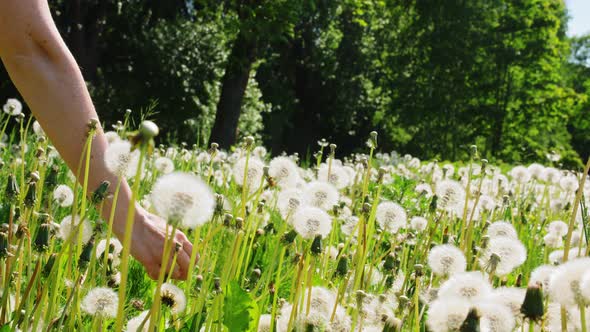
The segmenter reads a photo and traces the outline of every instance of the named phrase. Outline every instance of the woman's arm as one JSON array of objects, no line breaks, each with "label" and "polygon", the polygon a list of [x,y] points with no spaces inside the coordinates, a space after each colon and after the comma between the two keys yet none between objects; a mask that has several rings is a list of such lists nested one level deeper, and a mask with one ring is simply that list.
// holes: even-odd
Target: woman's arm
[{"label": "woman's arm", "polygon": [[[60,35],[51,16],[46,0],[0,0],[0,56],[12,80],[64,160],[73,171],[77,168],[86,138],[87,126],[92,119],[98,119],[82,75],[73,57]],[[159,271],[164,240],[163,221],[138,207],[136,213],[131,252],[146,268],[150,276],[155,277]],[[108,143],[100,127],[93,141],[88,188],[92,193],[105,179],[112,184],[117,183],[117,177],[106,168],[104,161],[104,153]],[[125,181],[122,185],[117,204],[113,231],[121,240],[124,232],[127,209],[132,192]],[[179,253],[178,262],[174,277],[179,278],[186,277],[191,248],[190,243],[182,233],[178,233],[175,238],[185,249]],[[112,202],[107,201],[103,213],[108,216]]]}]

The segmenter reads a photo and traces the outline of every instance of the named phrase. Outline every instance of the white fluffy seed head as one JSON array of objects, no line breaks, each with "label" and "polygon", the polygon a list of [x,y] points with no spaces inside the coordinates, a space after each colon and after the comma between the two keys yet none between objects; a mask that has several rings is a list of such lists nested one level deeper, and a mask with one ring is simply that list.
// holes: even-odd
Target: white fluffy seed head
[{"label": "white fluffy seed head", "polygon": [[555,272],[556,268],[554,265],[550,265],[542,265],[534,269],[531,273],[529,280],[529,284],[534,285],[538,284],[542,286],[544,290],[549,290],[549,284],[551,276]]},{"label": "white fluffy seed head", "polygon": [[471,306],[470,302],[464,299],[456,297],[443,298],[439,297],[438,299],[432,302],[429,306],[427,320],[426,322],[431,332],[439,332],[458,331],[467,316]]},{"label": "white fluffy seed head", "polygon": [[487,299],[500,304],[501,304],[507,307],[511,310],[513,316],[518,317],[521,315],[520,310],[526,294],[526,290],[522,288],[510,287],[500,287],[493,290],[491,295]]},{"label": "white fluffy seed head", "polygon": [[503,237],[518,238],[517,233],[513,225],[505,221],[496,221],[491,224],[488,228],[486,233],[490,238],[499,237]]},{"label": "white fluffy seed head", "polygon": [[393,202],[389,202],[382,202],[377,206],[376,215],[376,220],[380,227],[385,231],[393,233],[397,233],[400,228],[405,228],[407,221],[407,215],[405,209],[398,204]]},{"label": "white fluffy seed head", "polygon": [[281,191],[278,195],[277,202],[277,206],[282,217],[290,221],[292,216],[295,212],[303,203],[303,193],[298,189],[293,188],[289,188]]},{"label": "white fluffy seed head", "polygon": [[526,260],[527,255],[525,246],[517,239],[504,236],[490,238],[489,244],[483,252],[480,259],[480,264],[485,268],[489,268],[489,264],[496,264],[492,262],[492,255],[496,255],[499,256],[500,260],[495,267],[494,274],[500,276],[504,276],[508,274],[517,267],[523,264]]},{"label": "white fluffy seed head", "polygon": [[40,124],[36,119],[33,123],[33,131],[38,137],[43,136],[45,136],[45,133]]},{"label": "white fluffy seed head", "polygon": [[306,186],[303,191],[303,198],[306,204],[326,210],[326,211],[332,209],[338,202],[339,198],[339,194],[337,189],[332,185],[328,183],[319,181],[313,181]]},{"label": "white fluffy seed head", "polygon": [[65,185],[59,185],[54,189],[53,194],[53,198],[59,206],[64,207],[68,207],[72,205],[74,198],[74,194],[72,190],[69,186]]},{"label": "white fluffy seed head", "polygon": [[297,166],[290,157],[279,156],[272,159],[269,164],[268,175],[274,179],[282,188],[289,188],[295,186],[300,179]]},{"label": "white fluffy seed head", "polygon": [[472,303],[484,299],[491,294],[492,290],[491,286],[482,273],[478,271],[457,273],[441,285],[438,295],[440,299],[446,299],[456,297],[472,302]]},{"label": "white fluffy seed head", "polygon": [[461,208],[464,205],[466,192],[462,185],[458,181],[448,180],[443,180],[437,183],[436,186],[435,192],[438,198],[438,202],[437,207],[448,212],[454,212]]},{"label": "white fluffy seed head", "polygon": [[559,248],[563,245],[563,241],[562,237],[557,234],[553,233],[547,233],[543,238],[544,243],[547,248],[555,249]]},{"label": "white fluffy seed head", "polygon": [[410,219],[410,228],[418,232],[424,231],[426,229],[428,225],[428,221],[426,218],[419,216],[415,216]]},{"label": "white fluffy seed head", "polygon": [[215,206],[215,199],[211,190],[201,179],[194,175],[186,173],[176,172],[161,176],[156,182],[150,196],[153,206],[158,214],[169,222],[176,223],[180,223],[183,227],[194,228],[202,225],[211,219]]},{"label": "white fluffy seed head", "polygon": [[441,245],[437,245],[431,249],[428,255],[428,265],[436,276],[450,276],[459,273],[464,272],[466,268],[466,260],[465,256],[461,250],[454,246],[449,244],[445,244]]},{"label": "white fluffy seed head", "polygon": [[149,310],[145,310],[138,315],[130,319],[127,324],[127,328],[126,331],[129,332],[147,332],[149,327],[149,323],[150,319],[148,318],[144,324],[143,328],[140,328],[141,324],[149,313],[150,312]]},{"label": "white fluffy seed head", "polygon": [[[262,179],[264,175],[264,163],[257,158],[251,156],[248,160],[244,157],[238,160],[234,165],[232,169],[233,177],[236,183],[241,186],[247,185],[249,193],[255,192],[260,187]],[[246,167],[246,160],[247,162],[247,170]]]},{"label": "white fluffy seed head", "polygon": [[555,271],[552,275],[549,282],[549,295],[552,300],[563,305],[588,305],[588,303],[582,294],[581,289],[581,284],[582,278],[586,272],[590,270],[590,258],[586,257],[584,258],[577,258],[569,261],[557,267]]},{"label": "white fluffy seed head", "polygon": [[91,289],[82,301],[81,306],[82,311],[90,315],[105,318],[113,318],[117,316],[118,302],[118,294],[110,288],[102,287]]},{"label": "white fluffy seed head", "polygon": [[[109,247],[113,247],[112,254],[116,256],[120,255],[121,252],[123,248],[121,242],[117,239],[113,237],[113,238],[110,239],[109,243]],[[100,259],[105,251],[110,252],[110,249],[107,250],[106,245],[106,239],[101,239],[103,240],[99,241],[96,247],[96,256],[99,260]]]},{"label": "white fluffy seed head", "polygon": [[168,174],[174,171],[174,166],[173,162],[170,158],[164,157],[159,157],[154,160],[154,165],[157,170],[162,174]]},{"label": "white fluffy seed head", "polygon": [[187,301],[184,292],[180,288],[173,284],[169,283],[162,284],[160,293],[162,305],[168,307],[173,315],[176,315],[183,312],[186,308]]},{"label": "white fluffy seed head", "polygon": [[508,332],[513,331],[516,323],[514,316],[508,307],[502,304],[487,300],[489,301],[483,301],[476,304],[477,311],[481,315],[480,320],[481,331],[498,332]]},{"label": "white fluffy seed head", "polygon": [[16,116],[22,113],[22,105],[20,101],[16,99],[11,98],[6,101],[6,102],[3,107],[3,111],[7,114],[12,116]]},{"label": "white fluffy seed head", "polygon": [[[62,219],[59,228],[59,237],[64,241],[72,240],[71,241],[72,244],[77,244],[80,235],[82,244],[86,244],[91,239],[93,231],[92,226],[86,218],[78,228],[78,226],[80,223],[80,217],[76,216],[74,219],[70,214]],[[73,233],[77,230],[81,233]]]},{"label": "white fluffy seed head", "polygon": [[330,168],[330,166],[326,164],[321,164],[318,170],[318,180],[320,181],[329,183],[333,185],[338,189],[343,189],[347,187],[350,182],[350,178],[348,172],[342,167],[333,163]]},{"label": "white fluffy seed head", "polygon": [[568,225],[564,222],[560,220],[556,220],[548,224],[547,229],[547,233],[552,233],[559,237],[562,237],[566,235],[568,231]]},{"label": "white fluffy seed head", "polygon": [[130,142],[123,140],[110,143],[105,151],[105,155],[104,155],[106,167],[117,176],[129,178],[134,176],[136,173],[139,161],[139,150],[130,151],[132,147]]},{"label": "white fluffy seed head", "polygon": [[522,184],[526,183],[530,180],[531,176],[529,169],[523,166],[516,166],[510,171],[510,175],[513,179],[515,181],[520,184]]},{"label": "white fluffy seed head", "polygon": [[330,216],[324,210],[310,206],[306,206],[298,209],[295,213],[292,221],[295,231],[305,239],[312,239],[318,236],[325,237],[331,232],[332,221]]}]

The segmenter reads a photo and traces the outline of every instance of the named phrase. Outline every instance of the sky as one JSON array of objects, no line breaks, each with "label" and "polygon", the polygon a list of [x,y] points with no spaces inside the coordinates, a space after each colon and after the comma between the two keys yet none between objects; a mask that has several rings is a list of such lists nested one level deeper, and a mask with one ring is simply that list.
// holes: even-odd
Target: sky
[{"label": "sky", "polygon": [[590,0],[566,0],[566,4],[568,8],[569,12],[570,18],[568,29],[568,35],[573,36],[579,36],[585,34],[590,33]]}]

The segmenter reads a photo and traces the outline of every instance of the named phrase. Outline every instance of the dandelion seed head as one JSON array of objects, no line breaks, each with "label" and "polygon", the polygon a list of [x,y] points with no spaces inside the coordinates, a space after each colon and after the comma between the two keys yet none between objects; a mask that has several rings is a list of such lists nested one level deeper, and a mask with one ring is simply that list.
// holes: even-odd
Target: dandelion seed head
[{"label": "dandelion seed head", "polygon": [[432,302],[429,306],[426,324],[428,325],[430,331],[435,332],[439,332],[458,331],[467,316],[471,306],[469,301],[456,297],[444,298],[438,297],[440,298]]},{"label": "dandelion seed head", "polygon": [[137,170],[139,159],[139,150],[131,151],[132,146],[130,142],[121,139],[120,141],[112,142],[107,148],[104,155],[106,167],[117,176],[129,178],[134,176]]},{"label": "dandelion seed head", "polygon": [[499,276],[503,276],[508,274],[517,267],[523,264],[526,260],[527,255],[525,246],[517,239],[505,236],[499,236],[491,238],[488,245],[482,254],[480,260],[480,264],[484,267],[491,263],[492,255],[495,255],[499,256],[500,260],[495,269],[494,273]]},{"label": "dandelion seed head", "polygon": [[411,218],[410,221],[410,228],[416,231],[420,232],[424,230],[425,230],[428,225],[428,221],[425,217],[416,216]]},{"label": "dandelion seed head", "polygon": [[489,301],[483,301],[476,304],[477,311],[481,315],[480,322],[481,330],[488,332],[508,332],[513,331],[516,323],[514,316],[508,307],[500,303]]},{"label": "dandelion seed head", "polygon": [[287,219],[288,217],[293,215],[296,210],[302,205],[303,200],[302,195],[303,195],[302,191],[293,188],[289,188],[281,191],[278,195],[277,202],[277,206],[283,218]]},{"label": "dandelion seed head", "polygon": [[574,305],[589,305],[582,294],[581,285],[582,278],[587,271],[590,271],[590,258],[586,257],[584,258],[577,258],[566,262],[556,268],[549,281],[549,295],[552,300],[565,306]]},{"label": "dandelion seed head", "polygon": [[328,183],[319,181],[313,181],[308,184],[305,188],[303,192],[303,198],[305,203],[315,207],[317,207],[327,211],[333,208],[338,202],[339,198],[339,194],[336,188],[332,185]]},{"label": "dandelion seed head", "polygon": [[520,184],[522,184],[526,183],[530,180],[531,176],[529,169],[523,166],[516,166],[510,171],[510,175],[513,179],[515,181]]},{"label": "dandelion seed head", "polygon": [[59,236],[63,241],[67,241],[71,237],[72,244],[78,244],[78,233],[71,235],[77,229],[79,229],[81,233],[81,240],[82,244],[86,244],[91,239],[93,231],[92,227],[90,223],[87,219],[84,219],[80,228],[76,227],[80,224],[80,217],[76,216],[74,219],[70,214],[62,219],[59,228]]},{"label": "dandelion seed head", "polygon": [[158,178],[150,195],[153,206],[158,214],[170,222],[179,222],[183,227],[194,228],[202,225],[211,219],[214,212],[215,204],[215,199],[211,190],[201,179],[194,175],[186,173],[174,172]]},{"label": "dandelion seed head", "polygon": [[547,229],[548,232],[554,234],[559,237],[562,237],[566,235],[568,231],[568,225],[564,222],[560,220],[556,220],[548,224]]},{"label": "dandelion seed head", "polygon": [[488,228],[486,233],[490,238],[501,237],[507,237],[516,239],[518,236],[516,230],[513,225],[505,221],[496,221],[491,224]]},{"label": "dandelion seed head", "polygon": [[59,206],[64,207],[68,207],[72,205],[74,198],[74,194],[72,190],[69,186],[65,185],[59,185],[54,189],[53,194],[53,199]]},{"label": "dandelion seed head", "polygon": [[305,206],[296,211],[293,217],[293,224],[295,231],[305,239],[312,239],[318,236],[325,237],[330,233],[332,222],[331,218],[324,210],[310,206]]},{"label": "dandelion seed head", "polygon": [[436,186],[435,192],[438,198],[438,202],[437,207],[444,210],[448,212],[453,212],[459,209],[464,205],[465,197],[466,193],[464,188],[459,182],[452,180],[444,180],[437,183]]},{"label": "dandelion seed head", "polygon": [[442,245],[437,245],[431,249],[428,255],[428,266],[432,269],[433,273],[439,276],[449,276],[458,273],[464,272],[466,268],[466,259],[464,254],[461,250],[454,246],[449,244],[444,244]]},{"label": "dandelion seed head", "polygon": [[174,171],[174,166],[173,162],[170,158],[164,157],[159,157],[154,160],[154,165],[156,169],[159,172],[163,174],[168,174]]},{"label": "dandelion seed head", "polygon": [[350,178],[348,174],[343,167],[333,164],[331,167],[326,164],[321,164],[318,170],[318,180],[324,182],[330,183],[338,189],[342,189],[346,188],[349,184]]},{"label": "dandelion seed head", "polygon": [[[264,173],[264,163],[257,158],[251,156],[248,160],[244,157],[238,160],[234,165],[232,171],[234,180],[238,185],[242,186],[247,185],[249,192],[252,193],[256,191],[261,184]],[[246,169],[246,160],[247,162],[247,172]]]},{"label": "dandelion seed head", "polygon": [[471,272],[464,272],[455,274],[441,285],[439,292],[439,299],[449,299],[447,298],[458,297],[473,302],[484,299],[491,294],[492,288],[481,272],[477,271],[473,271]]},{"label": "dandelion seed head", "polygon": [[500,287],[493,290],[492,293],[488,298],[490,301],[501,304],[505,306],[511,310],[513,316],[518,317],[521,315],[520,310],[526,294],[526,290],[521,288],[511,287]]},{"label": "dandelion seed head", "polygon": [[184,292],[180,288],[173,284],[169,283],[164,283],[161,287],[160,295],[162,304],[170,309],[171,313],[175,315],[182,313],[186,308],[187,301]]},{"label": "dandelion seed head", "polygon": [[16,116],[22,113],[22,105],[20,101],[16,99],[12,98],[11,98],[6,101],[6,102],[3,107],[3,111],[7,114],[12,116]]},{"label": "dandelion seed head", "polygon": [[32,128],[33,126],[33,131],[38,137],[45,136],[45,133],[40,124],[36,119],[33,123]]},{"label": "dandelion seed head", "polygon": [[117,316],[118,302],[118,296],[116,292],[109,288],[103,287],[98,287],[89,291],[88,293],[82,301],[81,306],[82,311],[90,315],[105,318],[113,318]]},{"label": "dandelion seed head", "polygon": [[[145,310],[138,315],[129,320],[127,324],[127,328],[126,331],[129,332],[147,332],[149,327],[149,323],[150,319],[148,317],[147,321],[146,318],[149,313],[149,310]],[[146,320],[145,324],[144,322],[143,328],[139,328],[144,320]]]},{"label": "dandelion seed head", "polygon": [[300,179],[297,166],[290,157],[279,156],[272,159],[269,164],[268,174],[283,188],[289,188],[295,186]]},{"label": "dandelion seed head", "polygon": [[407,215],[405,209],[398,204],[393,202],[389,202],[382,202],[377,206],[376,215],[376,220],[380,227],[384,230],[392,233],[396,233],[401,228],[405,227],[407,222]]}]

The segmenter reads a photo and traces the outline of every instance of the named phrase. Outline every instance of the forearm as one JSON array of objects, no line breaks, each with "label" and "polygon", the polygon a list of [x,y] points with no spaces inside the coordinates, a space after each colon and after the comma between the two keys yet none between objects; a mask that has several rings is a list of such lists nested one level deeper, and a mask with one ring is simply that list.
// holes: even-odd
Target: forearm
[{"label": "forearm", "polygon": [[[59,36],[49,32],[44,40],[38,40],[33,36],[26,36],[31,39],[24,40],[16,50],[1,52],[2,60],[11,78],[61,156],[73,172],[77,170],[87,137],[88,125],[92,119],[98,119],[81,73],[73,57]],[[88,185],[88,191],[92,192],[105,180],[115,186],[118,178],[105,167],[104,154],[108,144],[99,125],[92,144]],[[123,181],[118,202],[118,214],[123,214],[130,201],[130,191],[127,183]],[[115,234],[122,235],[123,225],[113,224]],[[109,200],[104,214],[108,214]],[[80,182],[85,174],[80,174]],[[125,218],[116,218],[117,221]]]}]

